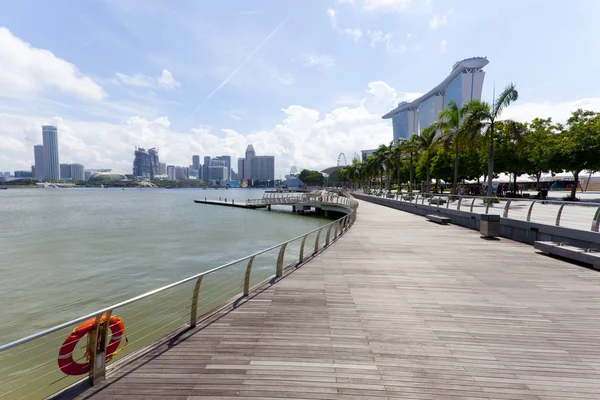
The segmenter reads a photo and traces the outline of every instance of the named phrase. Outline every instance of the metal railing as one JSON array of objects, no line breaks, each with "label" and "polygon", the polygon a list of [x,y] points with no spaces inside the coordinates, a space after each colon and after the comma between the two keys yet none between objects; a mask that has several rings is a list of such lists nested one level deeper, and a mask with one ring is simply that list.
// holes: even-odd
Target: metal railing
[{"label": "metal railing", "polygon": [[324,196],[322,195],[310,193],[311,194],[303,194],[299,195],[297,194],[285,196],[266,196],[260,199],[250,199],[245,203],[248,205],[276,205],[299,204],[311,202],[317,202],[327,204],[339,204],[347,206],[350,206],[350,199],[346,197],[328,194]]},{"label": "metal railing", "polygon": [[[88,381],[93,385],[105,380],[107,364],[124,357],[159,339],[196,326],[199,317],[226,306],[232,306],[251,293],[252,289],[269,281],[273,283],[283,276],[285,268],[298,266],[330,245],[345,233],[355,221],[358,202],[351,198],[346,198],[348,214],[334,221],[289,240],[217,267],[107,307],[20,339],[0,346],[0,400],[19,398],[33,399],[46,397],[80,381],[82,376],[65,375],[58,366],[57,356],[61,350],[75,342],[68,339],[75,327],[87,321],[93,325],[86,344],[84,339],[76,344],[71,363],[88,363]],[[122,351],[113,357],[107,357],[107,343],[114,338],[110,333],[114,325],[109,317],[117,315],[124,320],[127,340],[124,348],[125,337],[121,342]]]},{"label": "metal railing", "polygon": [[600,222],[600,204],[588,202],[575,202],[521,198],[491,197],[456,195],[433,193],[411,193],[407,192],[399,193],[388,192],[391,196],[386,193],[378,197],[387,198],[391,200],[417,204],[423,204],[443,208],[482,214],[494,214],[506,218],[557,226],[586,231],[599,232]]}]

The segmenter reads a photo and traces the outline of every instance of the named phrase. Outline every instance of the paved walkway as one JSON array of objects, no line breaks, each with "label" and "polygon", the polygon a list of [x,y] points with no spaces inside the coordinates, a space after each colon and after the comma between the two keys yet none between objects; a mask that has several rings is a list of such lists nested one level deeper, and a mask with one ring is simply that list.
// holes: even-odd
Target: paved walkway
[{"label": "paved walkway", "polygon": [[320,256],[221,319],[165,351],[159,348],[154,356],[126,369],[81,398],[108,399],[159,398],[170,399],[241,398],[272,399],[533,399],[556,400],[600,398],[600,273],[534,253],[533,247],[506,240],[481,240],[477,232],[454,226],[440,226],[427,222],[424,218],[361,201],[357,222],[349,232]]}]

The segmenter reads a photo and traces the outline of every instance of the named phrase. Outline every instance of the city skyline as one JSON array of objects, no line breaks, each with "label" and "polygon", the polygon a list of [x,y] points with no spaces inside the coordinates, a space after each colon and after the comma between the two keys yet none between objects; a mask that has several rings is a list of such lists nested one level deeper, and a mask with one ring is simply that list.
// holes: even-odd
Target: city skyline
[{"label": "city skyline", "polygon": [[[77,160],[90,168],[107,168],[131,174],[131,149],[136,145],[161,148],[161,156],[171,164],[189,166],[190,154],[228,154],[236,161],[251,143],[276,157],[276,177],[283,176],[292,164],[318,170],[333,165],[341,151],[351,158],[355,153],[390,141],[392,124],[379,118],[402,101],[413,101],[445,76],[454,62],[476,54],[489,57],[482,100],[491,101],[495,82],[500,87],[511,81],[517,84],[521,99],[503,117],[524,121],[536,117],[551,117],[561,123],[574,108],[600,109],[600,82],[594,79],[600,58],[586,39],[598,36],[600,30],[593,18],[600,9],[596,2],[566,4],[561,10],[550,7],[539,15],[539,3],[508,1],[501,4],[466,1],[349,0],[305,1],[301,7],[293,3],[258,0],[250,8],[245,2],[224,7],[219,3],[179,2],[176,7],[163,0],[142,6],[131,0],[116,2],[87,2],[30,8],[27,2],[6,3],[0,23],[0,60],[3,70],[0,80],[0,143],[0,170],[24,170],[35,164],[32,150],[41,126],[53,124],[60,130],[60,159]],[[567,52],[578,55],[578,73],[568,75],[570,58],[555,55]],[[70,29],[47,32],[44,22],[49,19]],[[311,32],[305,32],[306,21],[311,21]]]}]

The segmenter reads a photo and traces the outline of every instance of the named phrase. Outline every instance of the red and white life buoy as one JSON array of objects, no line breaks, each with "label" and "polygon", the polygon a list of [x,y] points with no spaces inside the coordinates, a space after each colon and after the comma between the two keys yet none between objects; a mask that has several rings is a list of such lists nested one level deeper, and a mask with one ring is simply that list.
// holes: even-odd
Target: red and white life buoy
[{"label": "red and white life buoy", "polygon": [[[89,334],[92,330],[97,318],[91,318],[74,329],[64,342],[59,351],[58,360],[58,365],[61,371],[68,375],[80,375],[88,373],[90,366],[88,361],[81,363],[76,362],[73,358],[73,353],[79,341],[85,336]],[[111,315],[108,326],[111,332],[111,337],[106,349],[106,359],[109,360],[114,356],[125,333],[124,323],[121,318]],[[102,324],[105,319],[104,315],[101,320]]]}]

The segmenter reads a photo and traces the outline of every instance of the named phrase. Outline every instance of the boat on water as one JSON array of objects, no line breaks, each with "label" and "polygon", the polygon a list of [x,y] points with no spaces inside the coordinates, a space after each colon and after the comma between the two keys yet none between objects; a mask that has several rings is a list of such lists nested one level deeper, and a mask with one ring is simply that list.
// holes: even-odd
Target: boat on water
[{"label": "boat on water", "polygon": [[9,188],[7,187],[0,187],[0,190],[6,190]]}]

